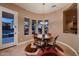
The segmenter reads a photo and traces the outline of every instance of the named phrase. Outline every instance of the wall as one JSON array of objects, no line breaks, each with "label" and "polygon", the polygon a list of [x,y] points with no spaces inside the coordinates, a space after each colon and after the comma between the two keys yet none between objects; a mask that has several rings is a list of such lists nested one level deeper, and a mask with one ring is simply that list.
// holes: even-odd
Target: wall
[{"label": "wall", "polygon": [[[78,35],[67,33],[63,33],[63,11],[67,9],[71,4],[70,4],[64,8],[59,10],[55,12],[50,13],[45,15],[45,17],[47,17],[49,21],[49,32],[52,33],[53,36],[59,35],[60,36],[58,40],[63,42],[66,43],[72,47],[77,50],[79,49],[79,45],[78,47],[79,43]],[[0,4],[0,6],[3,6],[16,11],[18,12],[18,19],[19,17],[18,24],[19,22],[18,26],[19,24],[19,29],[18,27],[19,31],[18,29],[19,33],[18,37],[19,39],[18,38],[19,42],[26,41],[27,37],[25,36],[24,35],[24,27],[23,23],[24,23],[23,17],[25,16],[29,16],[30,18],[34,18],[33,17],[37,19],[40,17],[44,16],[43,15],[35,14],[31,12],[25,10],[13,4]],[[79,3],[78,5],[78,10],[79,10]],[[30,35],[31,33],[31,28],[30,30]],[[78,30],[79,28],[79,24],[78,25]],[[78,15],[79,15],[79,11],[78,11]],[[78,16],[78,19],[79,20],[79,18]],[[78,21],[78,23],[79,23],[79,22]],[[78,32],[79,34],[79,31]],[[29,37],[30,37],[30,36],[29,35]]]},{"label": "wall", "polygon": [[[63,33],[63,11],[67,9],[69,7],[70,7],[71,4],[70,4],[64,8],[53,13],[50,13],[45,16],[48,17],[49,21],[49,28],[50,34],[51,32],[53,36],[59,35],[60,36],[58,40],[68,44],[69,45],[75,49],[76,49],[77,52],[79,48],[79,40],[78,35],[69,33]],[[78,34],[79,32],[79,17],[78,18]],[[78,11],[79,9],[79,3],[78,5]],[[77,12],[78,14],[79,15],[79,11]]]},{"label": "wall", "polygon": [[[23,42],[29,39],[31,39],[31,35],[25,36],[24,33],[24,17],[26,16],[30,18],[30,22],[31,21],[33,17],[35,20],[38,20],[39,16],[40,17],[42,16],[28,11],[22,8],[11,3],[3,3],[1,4],[0,2],[0,6],[2,6],[12,10],[18,12],[18,33],[19,31],[18,37],[18,39],[19,37],[18,42]],[[31,34],[32,33],[31,28],[31,22],[30,25],[30,33],[28,34]]]}]

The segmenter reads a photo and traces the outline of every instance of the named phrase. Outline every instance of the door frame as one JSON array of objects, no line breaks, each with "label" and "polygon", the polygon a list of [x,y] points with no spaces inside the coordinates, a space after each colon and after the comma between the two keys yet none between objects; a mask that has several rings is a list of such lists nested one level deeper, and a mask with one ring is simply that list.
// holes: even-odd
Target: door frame
[{"label": "door frame", "polygon": [[[6,48],[12,46],[19,44],[18,43],[18,13],[17,12],[7,8],[0,6],[0,49]],[[3,45],[2,42],[2,11],[6,11],[5,12],[14,14],[14,42],[12,43],[8,43]]]}]

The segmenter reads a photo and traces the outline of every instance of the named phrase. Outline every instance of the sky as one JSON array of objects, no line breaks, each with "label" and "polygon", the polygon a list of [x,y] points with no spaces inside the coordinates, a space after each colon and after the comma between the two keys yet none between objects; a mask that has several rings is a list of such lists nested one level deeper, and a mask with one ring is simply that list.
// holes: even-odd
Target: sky
[{"label": "sky", "polygon": [[15,19],[3,18],[2,17],[2,22],[9,23],[13,23],[11,22]]}]

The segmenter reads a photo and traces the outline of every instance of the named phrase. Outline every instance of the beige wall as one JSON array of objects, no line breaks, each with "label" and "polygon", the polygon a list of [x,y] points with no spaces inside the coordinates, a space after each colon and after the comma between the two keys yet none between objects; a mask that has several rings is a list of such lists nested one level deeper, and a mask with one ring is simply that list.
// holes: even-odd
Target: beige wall
[{"label": "beige wall", "polygon": [[[13,5],[15,4],[10,3],[4,4],[6,3],[2,4],[0,2],[0,6],[2,6],[12,10],[18,12],[18,30],[19,32],[18,39],[19,37],[18,42],[22,42],[27,40],[31,38],[32,37],[26,36],[24,36],[24,17],[26,16],[30,18],[30,22],[32,19],[33,18],[35,18],[35,20],[39,20],[37,19],[41,17],[41,15],[35,14],[24,9],[19,7],[20,6]],[[30,29],[30,33],[28,34],[31,34],[32,30],[31,32],[31,27]],[[31,21],[30,23],[30,28],[31,26]]]},{"label": "beige wall", "polygon": [[[60,36],[58,40],[68,44],[69,45],[75,49],[76,49],[76,52],[79,48],[79,40],[78,35],[69,33],[63,33],[63,11],[65,10],[69,7],[70,7],[71,4],[70,4],[64,8],[53,13],[50,13],[46,15],[48,17],[49,21],[49,30],[52,34],[53,35],[55,36],[58,35]],[[79,17],[78,18],[78,26],[79,24]],[[78,5],[78,10],[79,10],[79,3]],[[78,15],[79,15],[79,11],[78,11]],[[79,29],[78,31],[79,34]],[[77,27],[79,28],[79,26]]]},{"label": "beige wall", "polygon": [[[78,39],[78,35],[75,35],[75,34],[70,34],[70,33],[63,33],[63,10],[67,9],[71,4],[68,4],[68,6],[66,6],[66,7],[60,10],[56,11],[56,12],[53,12],[45,15],[46,18],[48,18],[49,21],[49,32],[52,33],[52,35],[56,36],[55,35],[60,35],[59,39],[58,40],[63,42],[69,44],[70,46],[77,50],[79,49],[79,46],[78,46],[79,45],[79,39]],[[18,29],[19,29],[19,34],[18,37],[19,37],[19,42],[21,42],[21,41],[25,41],[27,38],[26,36],[24,36],[24,25],[23,24],[24,23],[24,20],[23,19],[24,16],[29,16],[30,18],[33,18],[33,17],[35,18],[38,19],[39,17],[42,17],[43,15],[38,15],[38,14],[35,14],[28,11],[27,11],[13,4],[0,4],[0,6],[3,6],[8,8],[14,10],[18,12],[18,18],[20,19],[18,21],[19,23],[18,25],[19,25],[19,28]],[[79,10],[79,4],[78,4],[78,10]],[[78,15],[79,15],[79,11],[78,11]],[[79,20],[79,17],[78,17],[78,20]],[[30,34],[31,34],[31,31],[30,31]],[[79,23],[79,21],[78,22]],[[78,25],[79,26],[79,24]],[[79,27],[78,27],[79,28]],[[31,29],[30,29],[31,30]],[[79,32],[79,31],[78,32]]]}]

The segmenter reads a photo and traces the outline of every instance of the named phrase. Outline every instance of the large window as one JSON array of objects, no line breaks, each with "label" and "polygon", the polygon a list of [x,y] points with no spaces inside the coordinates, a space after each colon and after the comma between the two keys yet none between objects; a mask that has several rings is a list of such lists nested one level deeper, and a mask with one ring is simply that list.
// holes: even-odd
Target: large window
[{"label": "large window", "polygon": [[24,35],[29,35],[29,18],[25,17],[24,20]]},{"label": "large window", "polygon": [[[42,34],[43,28],[44,28],[44,33],[47,34],[48,32],[48,20],[44,20],[44,23],[42,20],[38,20],[38,33],[41,34]],[[24,35],[29,35],[29,27],[30,23],[29,25],[30,21],[29,23],[29,18],[25,17],[27,18],[24,18]],[[31,24],[32,28],[32,34],[36,33],[36,20],[32,19],[32,26]],[[43,26],[44,26],[45,27],[43,27]]]},{"label": "large window", "polygon": [[36,20],[32,20],[32,34],[35,33],[36,33]]}]

